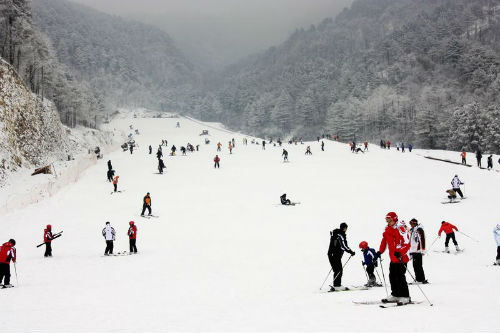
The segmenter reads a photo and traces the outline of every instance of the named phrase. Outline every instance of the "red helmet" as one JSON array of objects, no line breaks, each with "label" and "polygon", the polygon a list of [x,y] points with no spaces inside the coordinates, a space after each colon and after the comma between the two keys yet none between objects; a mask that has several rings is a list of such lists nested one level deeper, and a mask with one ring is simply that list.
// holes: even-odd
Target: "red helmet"
[{"label": "red helmet", "polygon": [[394,212],[389,212],[388,214],[387,212],[386,219],[389,218],[395,222],[396,222],[398,221],[398,217],[396,213]]},{"label": "red helmet", "polygon": [[130,225],[134,225],[134,221],[130,221],[129,223]]},{"label": "red helmet", "polygon": [[361,243],[360,241],[359,248],[361,248],[363,250],[367,248],[368,247],[368,243],[366,241],[362,241]]},{"label": "red helmet", "polygon": [[51,230],[51,226],[52,227],[50,224],[45,227],[49,230]]}]

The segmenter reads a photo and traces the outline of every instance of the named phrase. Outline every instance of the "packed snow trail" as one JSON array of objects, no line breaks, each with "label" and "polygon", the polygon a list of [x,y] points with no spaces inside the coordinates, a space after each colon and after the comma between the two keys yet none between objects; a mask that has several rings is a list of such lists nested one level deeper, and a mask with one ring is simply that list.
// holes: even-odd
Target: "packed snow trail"
[{"label": "packed snow trail", "polygon": [[[500,325],[496,314],[500,305],[498,285],[500,271],[491,265],[497,250],[491,233],[496,223],[498,173],[428,160],[414,154],[383,150],[371,144],[369,153],[353,154],[345,144],[325,140],[325,152],[321,152],[320,142],[283,146],[288,150],[290,163],[282,163],[282,148],[266,145],[242,144],[242,135],[210,129],[210,145],[204,145],[203,125],[181,118],[181,128],[174,128],[178,119],[129,119],[115,120],[110,126],[129,132],[130,123],[142,133],[134,136],[139,146],[133,153],[119,151],[106,156],[82,175],[79,182],[62,190],[52,198],[2,217],[0,222],[2,242],[14,237],[17,241],[19,286],[1,291],[0,331],[26,331],[59,332],[75,330],[90,331],[400,331],[426,330],[430,331],[498,329]],[[345,286],[366,284],[366,278],[360,263],[362,255],[356,246],[364,240],[377,250],[385,225],[384,216],[389,211],[396,211],[405,222],[414,217],[425,227],[428,245],[436,236],[442,220],[450,221],[462,231],[479,240],[479,244],[457,233],[457,240],[467,251],[458,256],[432,252],[444,248],[444,237],[437,241],[423,260],[426,277],[432,284],[421,286],[435,306],[424,303],[385,311],[377,306],[357,306],[353,301],[376,301],[386,296],[384,288],[342,293],[319,293],[319,286],[330,268],[326,254],[329,242],[329,232],[343,222],[348,223],[347,240],[357,254],[345,268],[343,282]],[[103,257],[105,245],[101,232],[108,220],[116,230],[115,252],[128,250],[127,225],[133,219],[138,227],[137,247],[139,255]],[[464,193],[468,199],[456,205],[441,205],[455,173],[466,183]],[[53,242],[53,258],[43,258],[43,248],[38,248],[46,224],[52,224],[54,232],[64,230],[64,235]],[[125,191],[111,195],[112,185],[106,180],[107,162],[110,158],[119,178],[118,189]],[[189,143],[200,146],[200,151],[181,156],[167,156],[173,143],[178,148]],[[168,148],[163,147],[166,172],[158,175],[155,151],[163,138],[168,140]],[[142,199],[147,192],[151,193],[153,214],[160,218],[141,219]],[[278,205],[282,193],[300,205],[286,207]],[[416,301],[425,301],[416,286],[410,286],[410,295]],[[217,153],[221,158],[220,169],[213,169],[213,158]],[[230,156],[227,146],[233,136],[237,144]],[[304,155],[307,144],[312,146],[312,156]],[[387,279],[388,259],[386,253],[383,258]],[[216,144],[220,140],[223,152],[216,152]],[[153,146],[153,154],[148,153],[148,145]]]}]

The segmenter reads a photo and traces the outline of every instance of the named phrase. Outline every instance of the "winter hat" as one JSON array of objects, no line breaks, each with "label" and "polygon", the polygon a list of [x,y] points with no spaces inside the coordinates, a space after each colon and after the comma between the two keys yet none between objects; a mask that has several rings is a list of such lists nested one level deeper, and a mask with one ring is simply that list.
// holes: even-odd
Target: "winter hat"
[{"label": "winter hat", "polygon": [[14,246],[16,245],[16,241],[14,239],[10,239],[9,242],[10,243]]},{"label": "winter hat", "polygon": [[414,218],[412,218],[409,223],[411,224],[412,223],[417,223],[418,225],[418,220]]},{"label": "winter hat", "polygon": [[129,223],[130,225],[134,225],[134,221],[130,221]]},{"label": "winter hat", "polygon": [[394,212],[389,212],[388,214],[387,212],[386,219],[389,218],[395,222],[396,222],[398,221],[398,217],[396,213]]},{"label": "winter hat", "polygon": [[107,220],[106,225],[110,225],[110,222],[108,221]]},{"label": "winter hat", "polygon": [[45,227],[49,230],[51,230],[51,226],[52,227],[50,224]]},{"label": "winter hat", "polygon": [[344,222],[340,224],[340,228],[341,230],[345,228],[348,228],[348,225]]},{"label": "winter hat", "polygon": [[361,243],[360,241],[359,248],[360,248],[364,250],[365,249],[368,247],[368,243],[366,241],[362,241]]}]

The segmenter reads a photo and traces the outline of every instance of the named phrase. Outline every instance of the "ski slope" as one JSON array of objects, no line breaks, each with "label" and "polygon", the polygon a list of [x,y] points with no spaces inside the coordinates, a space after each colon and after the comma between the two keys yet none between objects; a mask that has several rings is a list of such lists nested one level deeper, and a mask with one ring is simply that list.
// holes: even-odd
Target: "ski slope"
[{"label": "ski slope", "polygon": [[[382,150],[373,144],[365,154],[352,154],[347,145],[325,140],[325,152],[321,152],[319,142],[283,146],[288,150],[290,163],[282,163],[280,147],[254,145],[242,146],[242,135],[185,119],[130,118],[116,120],[110,125],[129,133],[130,123],[141,132],[134,137],[139,146],[133,153],[119,151],[106,155],[80,177],[80,181],[63,189],[53,197],[0,218],[1,243],[13,238],[17,240],[19,286],[12,267],[14,288],[0,290],[0,332],[21,331],[58,332],[115,332],[204,331],[216,332],[293,331],[390,331],[498,331],[500,327],[498,316],[500,268],[491,266],[497,250],[491,233],[497,222],[499,173],[428,160],[414,153]],[[424,269],[430,284],[422,287],[435,306],[424,303],[392,309],[382,309],[375,305],[355,305],[352,301],[379,300],[385,296],[384,288],[326,294],[318,290],[330,267],[326,254],[329,243],[329,232],[343,222],[348,223],[347,240],[357,254],[344,269],[343,285],[366,284],[358,243],[364,240],[377,249],[385,226],[385,213],[395,211],[405,222],[416,217],[425,228],[428,245],[435,239],[442,220],[447,220],[480,243],[457,233],[457,240],[465,252],[458,255],[430,252],[424,258]],[[108,220],[116,230],[115,252],[128,249],[127,228],[132,219],[138,227],[138,256],[103,257],[105,243],[100,231]],[[158,175],[155,151],[163,138],[170,145],[200,144],[200,151],[171,157],[163,146],[166,174]],[[464,193],[467,199],[457,204],[441,205],[455,173],[465,182]],[[43,248],[34,247],[43,241],[43,228],[50,223],[54,232],[64,230],[64,235],[53,242],[53,258],[43,258]],[[111,194],[112,186],[106,179],[108,158],[120,177],[118,188],[122,193]],[[160,218],[141,219],[142,199],[146,192],[151,192],[153,213]],[[284,193],[302,204],[291,207],[279,206],[279,196]],[[217,141],[222,143],[220,169],[213,169]],[[413,300],[426,301],[417,286],[410,286],[410,294]],[[209,130],[210,146],[203,143],[205,136],[198,136],[204,128]],[[228,141],[234,137],[237,143],[231,156],[227,148]],[[432,248],[438,251],[444,248],[443,236]],[[311,145],[313,156],[304,156],[306,145]],[[385,253],[384,269],[387,278],[389,260]],[[153,155],[148,154],[148,144],[153,145]],[[178,120],[182,127],[174,128]]]}]

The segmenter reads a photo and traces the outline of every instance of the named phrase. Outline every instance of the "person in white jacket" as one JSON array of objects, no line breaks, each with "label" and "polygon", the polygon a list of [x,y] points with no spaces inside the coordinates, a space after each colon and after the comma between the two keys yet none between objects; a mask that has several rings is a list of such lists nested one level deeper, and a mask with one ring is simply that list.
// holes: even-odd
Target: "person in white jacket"
[{"label": "person in white jacket", "polygon": [[423,284],[427,284],[428,282],[425,277],[423,266],[423,262],[422,258],[425,253],[426,249],[426,241],[423,226],[419,223],[417,219],[413,218],[409,223],[411,227],[410,234],[410,244],[411,246],[409,252],[412,258],[413,262],[413,266],[415,274],[415,280]]},{"label": "person in white jacket", "polygon": [[455,175],[451,182],[452,186],[453,186],[453,190],[459,194],[462,199],[464,197],[462,192],[460,188],[460,184],[461,185],[465,184],[459,180],[458,175]]},{"label": "person in white jacket", "polygon": [[108,255],[113,254],[113,243],[115,239],[115,229],[111,226],[109,221],[108,221],[102,231],[102,234],[105,239],[106,243],[106,247],[104,255]]},{"label": "person in white jacket", "polygon": [[500,224],[497,224],[493,231],[495,240],[497,245],[497,249],[496,264],[499,265],[500,265]]}]

